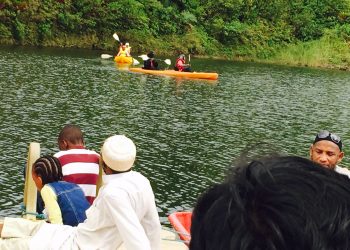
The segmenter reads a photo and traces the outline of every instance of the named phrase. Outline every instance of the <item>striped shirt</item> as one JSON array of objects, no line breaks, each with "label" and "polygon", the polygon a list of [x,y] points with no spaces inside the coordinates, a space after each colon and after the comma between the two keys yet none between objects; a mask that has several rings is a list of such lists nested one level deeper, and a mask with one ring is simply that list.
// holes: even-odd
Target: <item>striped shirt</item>
[{"label": "striped shirt", "polygon": [[84,148],[78,148],[76,149],[71,149],[63,151],[57,152],[54,156],[58,158],[62,166],[63,180],[69,182],[75,183],[79,185],[82,189],[86,197],[91,205],[96,196],[96,184],[98,179],[99,171],[99,154],[94,151],[88,150]]}]

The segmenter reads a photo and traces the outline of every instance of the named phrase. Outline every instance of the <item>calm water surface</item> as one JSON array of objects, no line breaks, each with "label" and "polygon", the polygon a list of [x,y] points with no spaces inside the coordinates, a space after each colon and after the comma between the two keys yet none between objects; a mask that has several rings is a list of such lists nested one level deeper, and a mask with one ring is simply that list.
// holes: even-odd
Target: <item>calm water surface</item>
[{"label": "calm water surface", "polygon": [[[192,67],[197,71],[214,71],[219,73],[218,81],[189,80],[137,74],[117,68],[112,60],[101,60],[99,51],[45,49],[0,47],[0,216],[15,216],[20,214],[20,204],[23,198],[23,172],[29,143],[35,141],[41,144],[42,154],[52,154],[58,150],[56,143],[59,130],[66,122],[80,125],[84,131],[87,147],[99,151],[103,140],[113,134],[124,134],[133,139],[139,150],[135,169],[149,178],[153,187],[162,224],[168,224],[166,216],[174,211],[191,209],[198,195],[212,183],[222,180],[229,165],[244,149],[253,147],[264,142],[286,154],[308,156],[308,148],[316,132],[321,129],[328,129],[341,135],[345,144],[345,153],[350,152],[350,73],[318,69],[298,68],[191,58]],[[350,166],[350,158],[346,156],[343,165]]]}]

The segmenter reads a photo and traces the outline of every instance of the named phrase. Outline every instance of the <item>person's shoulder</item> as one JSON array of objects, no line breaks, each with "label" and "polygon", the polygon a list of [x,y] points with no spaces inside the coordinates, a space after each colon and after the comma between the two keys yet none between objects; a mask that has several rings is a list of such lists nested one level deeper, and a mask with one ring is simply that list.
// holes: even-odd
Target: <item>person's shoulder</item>
[{"label": "person's shoulder", "polygon": [[94,154],[100,156],[100,154],[93,150],[85,149],[87,153],[88,152],[92,154]]},{"label": "person's shoulder", "polygon": [[58,158],[59,157],[64,155],[79,154],[93,154],[99,156],[99,153],[95,152],[97,151],[87,149],[85,148],[75,148],[73,149],[63,150],[56,153],[55,154],[54,156]]},{"label": "person's shoulder", "polygon": [[145,176],[140,173],[135,171],[131,171],[130,174],[131,178],[135,180],[133,181],[140,187],[146,188],[151,187],[150,180]]},{"label": "person's shoulder", "polygon": [[56,182],[51,182],[53,183],[48,183],[44,185],[40,191],[41,195],[46,197],[49,196],[56,196],[55,187],[55,183],[58,183]]},{"label": "person's shoulder", "polygon": [[131,170],[131,171],[124,173],[117,174],[106,176],[105,178],[107,184],[108,190],[109,188],[126,189],[132,189],[136,187],[137,186],[144,186],[149,184],[149,181],[145,176],[138,172]]},{"label": "person's shoulder", "polygon": [[341,174],[346,175],[350,178],[350,171],[349,169],[345,167],[341,167],[337,165],[335,168],[335,170],[336,172]]},{"label": "person's shoulder", "polygon": [[62,150],[58,152],[56,152],[53,156],[57,158],[58,158],[66,153],[67,152]]},{"label": "person's shoulder", "polygon": [[139,172],[135,171],[136,170],[131,170],[130,173],[130,175],[133,175],[133,177],[144,179],[148,180],[144,175]]}]

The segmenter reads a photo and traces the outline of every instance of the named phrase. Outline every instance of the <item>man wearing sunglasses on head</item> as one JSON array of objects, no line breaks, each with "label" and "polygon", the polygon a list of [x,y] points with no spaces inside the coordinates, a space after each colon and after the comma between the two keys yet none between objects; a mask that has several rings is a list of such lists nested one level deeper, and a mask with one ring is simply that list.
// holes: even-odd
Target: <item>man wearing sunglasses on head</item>
[{"label": "man wearing sunglasses on head", "polygon": [[341,138],[337,135],[328,131],[324,130],[319,132],[316,136],[313,143],[310,147],[310,159],[313,161],[318,163],[324,167],[334,170],[339,173],[346,175],[350,178],[350,170],[346,168],[341,167],[336,164],[340,163],[344,156],[344,152],[342,150],[342,143]]}]

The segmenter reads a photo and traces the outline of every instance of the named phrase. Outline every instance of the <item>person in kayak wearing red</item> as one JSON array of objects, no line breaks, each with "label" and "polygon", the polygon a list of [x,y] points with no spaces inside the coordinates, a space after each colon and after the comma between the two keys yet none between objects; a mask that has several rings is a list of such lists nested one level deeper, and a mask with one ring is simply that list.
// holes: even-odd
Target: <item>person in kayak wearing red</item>
[{"label": "person in kayak wearing red", "polygon": [[144,61],[144,66],[142,67],[143,69],[152,70],[158,70],[158,63],[154,58],[155,55],[153,51],[150,51],[147,55],[148,59]]},{"label": "person in kayak wearing red", "polygon": [[186,64],[185,56],[186,55],[182,54],[177,58],[174,69],[177,71],[184,72],[192,72],[192,71],[189,64]]}]

